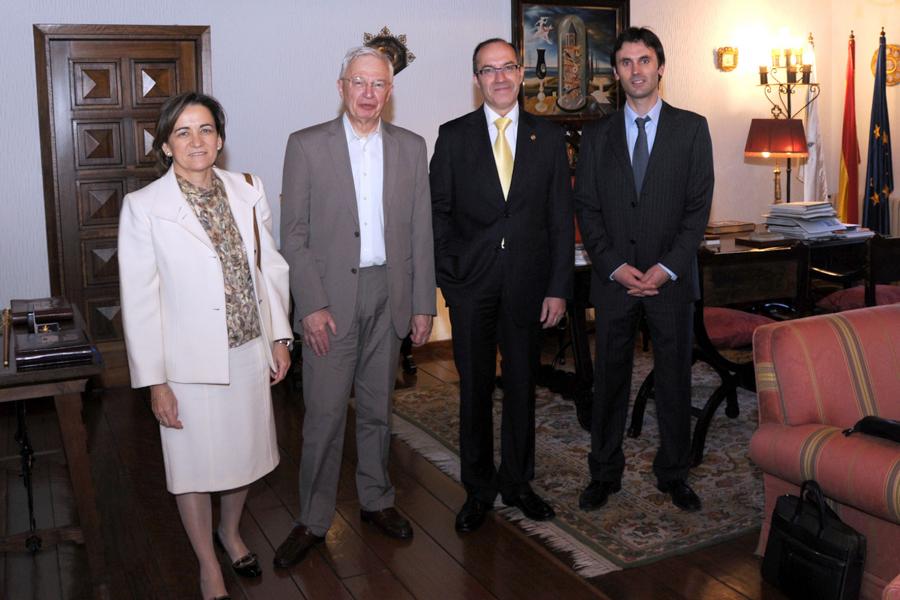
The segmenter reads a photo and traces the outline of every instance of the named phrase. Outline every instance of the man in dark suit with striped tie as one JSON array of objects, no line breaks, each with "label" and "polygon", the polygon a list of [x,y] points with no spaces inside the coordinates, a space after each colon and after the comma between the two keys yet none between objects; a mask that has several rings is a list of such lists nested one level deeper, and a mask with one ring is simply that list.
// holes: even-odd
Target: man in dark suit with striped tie
[{"label": "man in dark suit with striped tie", "polygon": [[[555,511],[532,490],[529,483],[534,478],[534,377],[538,362],[540,329],[558,325],[573,287],[574,217],[563,131],[557,126],[520,110],[517,100],[523,74],[514,48],[502,39],[489,39],[477,46],[473,55],[473,80],[484,99],[484,106],[441,126],[430,168],[437,282],[449,307],[455,363],[460,377],[460,436],[461,478],[468,496],[456,519],[456,529],[467,533],[481,526],[499,491],[506,505],[517,506],[530,520],[552,519]],[[500,466],[494,467],[492,409],[498,345],[502,359],[503,405]]]},{"label": "man in dark suit with striped tie", "polygon": [[596,360],[589,463],[591,480],[578,502],[583,510],[598,509],[620,488],[625,462],[622,445],[629,401],[636,326],[642,314],[647,319],[654,353],[654,372],[660,444],[652,467],[660,490],[671,495],[674,505],[686,511],[700,510],[701,501],[686,482],[690,463],[690,404],[693,302],[700,296],[696,255],[709,216],[714,180],[711,140],[705,117],[663,103],[659,95],[659,82],[665,69],[665,55],[659,38],[649,29],[631,27],[619,35],[609,58],[626,97],[625,108],[584,130],[576,179],[576,210],[582,238],[593,264],[591,299],[596,309]]}]

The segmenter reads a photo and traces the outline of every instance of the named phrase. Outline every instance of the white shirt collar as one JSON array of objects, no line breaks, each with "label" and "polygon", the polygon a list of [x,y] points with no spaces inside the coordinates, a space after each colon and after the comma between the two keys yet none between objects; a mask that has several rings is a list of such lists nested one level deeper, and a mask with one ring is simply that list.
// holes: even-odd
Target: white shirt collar
[{"label": "white shirt collar", "polygon": [[[496,127],[495,122],[501,116],[496,112],[486,103],[484,105],[484,110],[487,121],[489,127],[492,126]],[[517,102],[514,106],[505,116],[511,120],[510,124],[507,128],[508,131],[510,127],[516,128],[519,120],[519,106]]]},{"label": "white shirt collar", "polygon": [[342,120],[347,138],[348,143],[355,141],[365,141],[371,139],[377,139],[381,132],[381,127],[382,123],[380,119],[374,131],[367,136],[361,136],[355,131],[350,122],[349,118],[345,112],[342,117]]}]

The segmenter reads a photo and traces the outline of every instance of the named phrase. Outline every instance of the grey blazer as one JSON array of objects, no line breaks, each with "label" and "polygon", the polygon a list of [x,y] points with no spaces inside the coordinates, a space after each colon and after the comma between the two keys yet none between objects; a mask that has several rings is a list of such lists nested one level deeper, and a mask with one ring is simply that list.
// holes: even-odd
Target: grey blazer
[{"label": "grey blazer", "polygon": [[[290,266],[291,289],[294,301],[294,330],[301,331],[301,318],[327,307],[335,320],[338,340],[346,334],[355,309],[360,251],[359,223],[352,171],[342,118],[338,118],[292,133],[288,140],[284,165],[281,229],[282,253]],[[425,140],[414,133],[382,121],[384,173],[383,204],[389,303],[392,322],[397,336],[406,337],[412,314],[436,314],[436,304],[431,205]]]}]

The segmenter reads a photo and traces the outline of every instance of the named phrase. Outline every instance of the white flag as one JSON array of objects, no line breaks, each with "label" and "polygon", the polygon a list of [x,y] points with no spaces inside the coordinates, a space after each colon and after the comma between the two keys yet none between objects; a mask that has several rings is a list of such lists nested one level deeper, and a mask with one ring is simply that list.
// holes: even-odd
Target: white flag
[{"label": "white flag", "polygon": [[[808,157],[805,164],[801,165],[797,170],[797,178],[804,183],[804,201],[823,201],[828,200],[829,191],[827,183],[825,167],[824,148],[822,144],[818,113],[818,100],[811,100],[814,96],[812,85],[807,90],[806,102],[810,102],[806,109],[806,116],[805,129],[808,151]],[[804,62],[812,66],[810,83],[817,83],[815,53],[811,38],[807,43],[803,53]]]}]

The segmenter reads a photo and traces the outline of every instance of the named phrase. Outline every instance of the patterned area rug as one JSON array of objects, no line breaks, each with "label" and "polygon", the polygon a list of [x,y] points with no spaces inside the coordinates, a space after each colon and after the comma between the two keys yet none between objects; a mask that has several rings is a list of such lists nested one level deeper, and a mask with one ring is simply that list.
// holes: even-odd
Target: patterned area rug
[{"label": "patterned area rug", "polygon": [[[728,419],[721,405],[710,427],[703,464],[691,471],[689,482],[703,501],[702,511],[688,514],[673,507],[668,496],[657,491],[651,469],[658,438],[653,402],[648,403],[642,435],[636,439],[625,437],[626,468],[621,491],[611,496],[607,506],[590,513],[578,509],[578,496],[588,481],[587,458],[590,443],[589,434],[578,426],[573,403],[543,388],[538,389],[536,404],[536,476],[532,484],[535,490],[553,505],[558,515],[550,524],[526,520],[518,509],[503,507],[498,498],[497,510],[531,535],[535,535],[553,549],[569,555],[574,569],[586,578],[688,552],[741,535],[761,524],[764,500],[761,473],[748,459],[749,439],[757,424],[756,394],[739,390],[740,417]],[[443,383],[436,387],[403,389],[394,395],[394,433],[435,465],[459,482],[458,439],[458,387]],[[705,365],[697,364],[693,371],[693,400],[700,407],[718,383],[718,376]],[[636,351],[632,399],[651,366],[651,353]],[[502,391],[495,392],[495,446],[499,449],[500,398]]]}]

